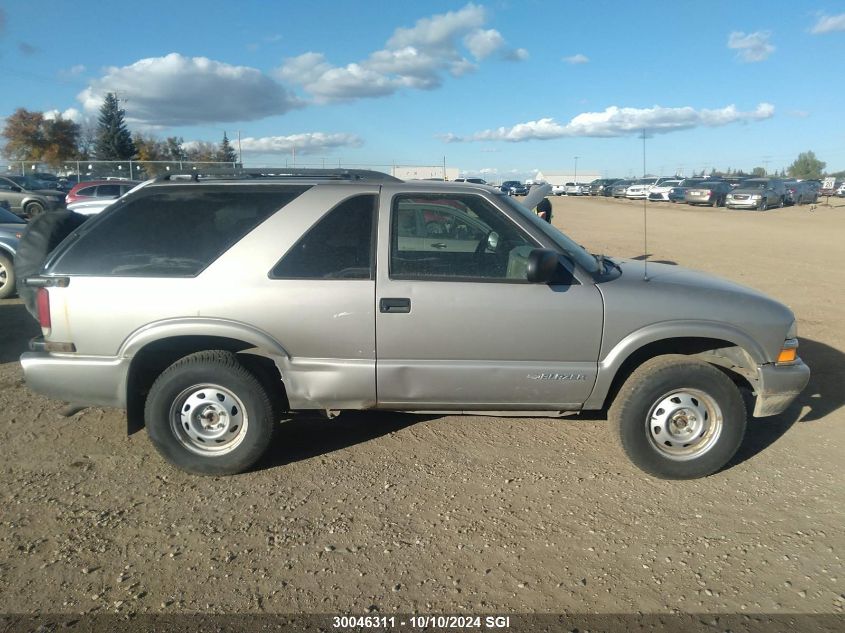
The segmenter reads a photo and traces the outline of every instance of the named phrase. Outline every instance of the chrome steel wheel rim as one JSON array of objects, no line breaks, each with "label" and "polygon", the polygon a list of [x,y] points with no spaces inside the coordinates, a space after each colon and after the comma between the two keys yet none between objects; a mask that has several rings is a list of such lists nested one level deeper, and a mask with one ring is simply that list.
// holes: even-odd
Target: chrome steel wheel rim
[{"label": "chrome steel wheel rim", "polygon": [[4,288],[8,282],[8,272],[6,266],[0,261],[0,289]]},{"label": "chrome steel wheel rim", "polygon": [[650,409],[646,421],[645,431],[653,447],[665,457],[678,461],[684,461],[699,458],[710,450],[719,439],[723,426],[723,415],[717,402],[709,395],[699,390],[688,388],[683,388],[668,393],[658,398]]},{"label": "chrome steel wheel rim", "polygon": [[194,385],[180,393],[171,407],[170,418],[171,428],[175,436],[184,447],[197,454],[207,456],[219,456],[230,452],[239,446],[246,435],[248,427],[248,416],[242,401],[230,390],[215,384]]}]

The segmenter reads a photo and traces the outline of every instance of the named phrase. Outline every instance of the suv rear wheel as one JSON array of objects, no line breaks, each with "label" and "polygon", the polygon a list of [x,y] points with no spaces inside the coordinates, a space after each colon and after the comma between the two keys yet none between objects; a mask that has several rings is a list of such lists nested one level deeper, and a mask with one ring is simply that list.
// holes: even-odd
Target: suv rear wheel
[{"label": "suv rear wheel", "polygon": [[181,469],[191,473],[209,475],[228,475],[244,472],[259,460],[269,445],[273,428],[272,408],[267,393],[257,379],[239,363],[235,355],[225,351],[203,351],[182,358],[164,371],[151,387],[145,406],[145,422],[150,440],[166,460]]},{"label": "suv rear wheel", "polygon": [[665,355],[647,361],[628,377],[610,409],[609,416],[617,425],[623,448],[630,459],[640,468],[653,476],[665,479],[688,479],[706,476],[719,470],[734,456],[743,439],[746,425],[745,405],[737,387],[723,372],[705,362],[680,355]]}]

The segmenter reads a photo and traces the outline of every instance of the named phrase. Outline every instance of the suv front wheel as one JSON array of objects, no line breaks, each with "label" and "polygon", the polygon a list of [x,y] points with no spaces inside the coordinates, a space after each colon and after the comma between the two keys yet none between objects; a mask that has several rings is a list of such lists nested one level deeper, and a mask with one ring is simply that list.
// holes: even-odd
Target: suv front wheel
[{"label": "suv front wheel", "polygon": [[746,412],[744,402],[737,386],[722,372],[708,363],[681,355],[665,355],[648,360],[628,377],[610,408],[609,416],[617,425],[623,448],[630,459],[645,472],[662,479],[690,479],[710,475],[725,466],[734,455],[742,442],[746,425]]},{"label": "suv front wheel", "polygon": [[153,384],[146,400],[145,421],[150,440],[165,459],[177,467],[190,473],[206,475],[228,475],[244,472],[259,460],[269,445],[273,428],[272,408],[267,393],[258,380],[240,364],[234,354],[224,351],[202,351],[184,357],[166,369]]}]

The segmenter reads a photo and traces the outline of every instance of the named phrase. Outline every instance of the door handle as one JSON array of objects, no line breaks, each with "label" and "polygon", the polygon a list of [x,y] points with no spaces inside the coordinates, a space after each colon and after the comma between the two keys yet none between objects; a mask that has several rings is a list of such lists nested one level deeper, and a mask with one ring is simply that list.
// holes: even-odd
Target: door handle
[{"label": "door handle", "polygon": [[379,308],[381,313],[410,313],[411,309],[411,303],[409,298],[380,298]]},{"label": "door handle", "polygon": [[439,249],[443,249],[447,247],[446,243],[441,242],[437,242],[439,243],[435,243],[431,244],[431,247]]}]

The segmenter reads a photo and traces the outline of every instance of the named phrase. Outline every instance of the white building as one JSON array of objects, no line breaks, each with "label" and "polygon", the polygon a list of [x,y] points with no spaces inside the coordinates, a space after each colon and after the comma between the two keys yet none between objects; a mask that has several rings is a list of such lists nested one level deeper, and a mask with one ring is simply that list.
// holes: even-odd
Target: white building
[{"label": "white building", "polygon": [[[391,175],[402,180],[444,179],[444,165],[424,166],[406,166],[396,165],[390,169]],[[453,167],[445,167],[445,176],[447,180],[454,180],[460,176],[460,169]]]},{"label": "white building", "polygon": [[603,177],[601,173],[592,171],[584,171],[578,170],[577,174],[573,171],[538,171],[536,175],[533,179],[534,182],[545,182],[551,185],[563,185],[569,182],[577,182],[582,184],[586,184]]}]

